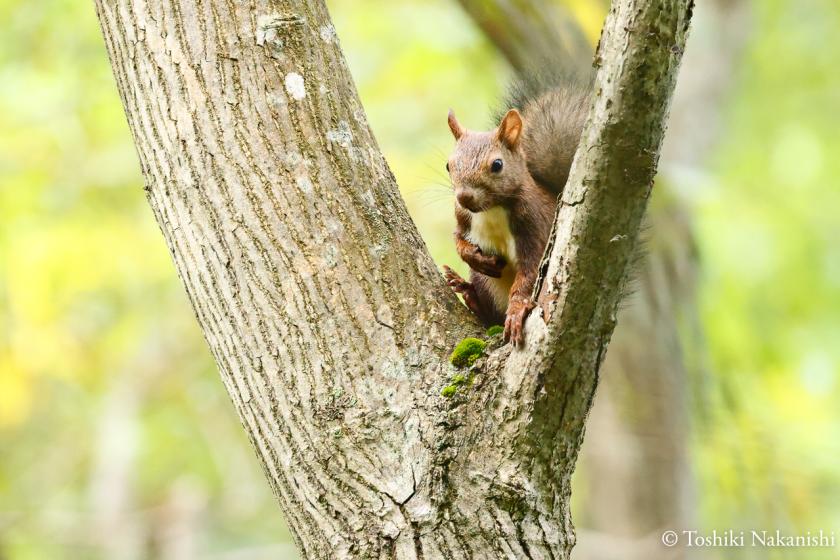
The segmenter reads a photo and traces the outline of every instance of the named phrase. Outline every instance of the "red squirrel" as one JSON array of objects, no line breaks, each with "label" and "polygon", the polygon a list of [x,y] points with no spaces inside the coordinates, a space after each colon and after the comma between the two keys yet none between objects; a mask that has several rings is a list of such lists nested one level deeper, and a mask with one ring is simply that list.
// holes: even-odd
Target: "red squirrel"
[{"label": "red squirrel", "polygon": [[506,112],[496,128],[488,132],[471,131],[462,127],[450,109],[447,123],[457,143],[446,165],[454,188],[456,223],[455,239],[458,255],[471,268],[468,282],[448,267],[444,267],[447,283],[457,293],[461,294],[467,307],[487,326],[504,324],[504,338],[519,347],[524,341],[523,323],[535,305],[532,294],[540,263],[551,231],[558,197],[565,186],[588,107],[588,89],[570,80],[565,85],[545,87],[536,82],[513,91],[508,106],[514,107]]}]

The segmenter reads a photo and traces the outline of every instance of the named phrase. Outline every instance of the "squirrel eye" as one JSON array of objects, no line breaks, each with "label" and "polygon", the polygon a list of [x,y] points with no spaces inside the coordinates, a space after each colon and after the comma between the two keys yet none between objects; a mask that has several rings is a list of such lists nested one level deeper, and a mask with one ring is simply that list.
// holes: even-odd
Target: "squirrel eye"
[{"label": "squirrel eye", "polygon": [[491,167],[491,172],[496,173],[500,172],[501,171],[503,167],[503,163],[501,159],[497,159],[492,162]]},{"label": "squirrel eye", "polygon": [[450,167],[448,161],[446,164],[446,171],[448,172],[450,171]]}]

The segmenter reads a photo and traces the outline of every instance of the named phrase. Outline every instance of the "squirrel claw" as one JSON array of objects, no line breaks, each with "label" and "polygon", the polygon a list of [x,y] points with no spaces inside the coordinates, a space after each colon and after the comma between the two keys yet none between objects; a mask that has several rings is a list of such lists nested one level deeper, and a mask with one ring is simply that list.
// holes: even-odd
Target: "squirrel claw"
[{"label": "squirrel claw", "polygon": [[460,294],[463,298],[465,305],[475,314],[480,316],[481,306],[473,284],[465,280],[448,266],[444,265],[444,276],[448,285],[456,294]]},{"label": "squirrel claw", "polygon": [[465,280],[448,266],[444,265],[444,276],[448,285],[457,293],[464,293],[472,288],[471,284]]},{"label": "squirrel claw", "polygon": [[511,343],[516,347],[522,347],[524,344],[524,323],[530,312],[535,306],[533,302],[529,299],[512,299],[509,303],[508,309],[506,315],[504,329],[504,340]]}]

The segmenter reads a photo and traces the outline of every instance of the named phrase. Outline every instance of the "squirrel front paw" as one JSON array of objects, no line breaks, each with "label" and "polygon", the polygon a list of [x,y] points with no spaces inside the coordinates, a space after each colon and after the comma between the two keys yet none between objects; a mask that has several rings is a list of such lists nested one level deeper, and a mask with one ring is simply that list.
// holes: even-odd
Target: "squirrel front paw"
[{"label": "squirrel front paw", "polygon": [[490,277],[497,278],[501,278],[504,267],[508,264],[505,258],[498,255],[492,255],[484,254],[478,246],[473,246],[470,251],[465,251],[461,256],[468,266],[475,271]]},{"label": "squirrel front paw", "polygon": [[505,341],[509,341],[515,346],[521,347],[524,343],[524,323],[528,315],[535,306],[534,302],[530,298],[513,296],[510,300],[507,309],[504,330],[504,337]]}]

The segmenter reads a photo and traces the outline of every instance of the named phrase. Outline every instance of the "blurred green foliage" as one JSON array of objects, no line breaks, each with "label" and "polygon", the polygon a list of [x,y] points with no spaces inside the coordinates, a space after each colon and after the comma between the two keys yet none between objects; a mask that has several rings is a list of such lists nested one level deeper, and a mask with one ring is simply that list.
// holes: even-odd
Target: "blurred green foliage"
[{"label": "blurred green foliage", "polygon": [[137,161],[91,3],[56,0],[30,2],[0,1],[0,161],[0,485],[0,558],[117,558],[176,557],[178,550],[194,550],[196,557],[247,546],[277,558],[277,540],[289,540],[266,482],[234,414],[145,200]]},{"label": "blurred green foliage", "polygon": [[[840,528],[840,408],[837,404],[840,397],[840,187],[840,72],[836,71],[840,53],[840,5],[834,0],[764,0],[754,3],[754,29],[738,74],[735,93],[724,115],[727,132],[694,195],[703,273],[702,309],[713,369],[717,374],[722,389],[705,414],[711,421],[696,430],[696,464],[701,477],[701,503],[708,525],[754,527],[788,527],[801,531]],[[838,558],[836,552],[813,552],[815,558]],[[800,551],[795,558],[811,557]]]},{"label": "blurred green foliage", "polygon": [[[231,407],[143,195],[141,176],[90,2],[0,0],[0,281],[0,558],[228,558],[294,558],[274,500]],[[801,530],[840,527],[840,471],[838,467],[840,330],[840,136],[839,7],[836,0],[761,0],[754,3],[752,35],[726,115],[727,135],[693,193],[704,274],[702,308],[716,388],[700,408],[692,446],[701,524],[710,528],[786,526]],[[399,180],[410,209],[437,262],[460,266],[451,244],[451,199],[443,166],[452,142],[443,120],[450,105],[468,127],[481,128],[510,74],[491,47],[450,0],[367,1],[335,0],[329,5],[374,130]],[[568,1],[594,41],[603,14],[601,2]]]}]

